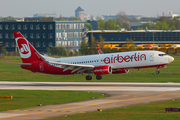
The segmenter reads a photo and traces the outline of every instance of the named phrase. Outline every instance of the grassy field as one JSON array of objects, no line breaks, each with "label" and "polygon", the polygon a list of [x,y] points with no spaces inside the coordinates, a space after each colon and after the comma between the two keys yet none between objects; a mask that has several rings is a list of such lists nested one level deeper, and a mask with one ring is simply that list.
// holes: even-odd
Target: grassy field
[{"label": "grassy field", "polygon": [[180,100],[176,100],[174,101],[168,101],[149,103],[140,105],[130,106],[123,108],[119,108],[104,110],[101,112],[97,111],[93,112],[80,114],[70,115],[66,117],[59,117],[48,119],[45,120],[178,120],[180,117],[180,113],[174,112],[170,112],[166,113],[165,110],[166,107],[171,107],[175,108],[180,107]]},{"label": "grassy field", "polygon": [[2,62],[10,62],[21,63],[21,58],[18,56],[10,56],[0,57],[0,79],[2,81],[47,81],[72,82],[180,82],[180,78],[179,80],[180,74],[180,56],[178,55],[174,55],[172,56],[176,59],[173,62],[167,65],[167,68],[161,68],[160,71],[161,72],[160,74],[156,74],[156,68],[151,68],[136,70],[138,69],[130,70],[131,71],[127,74],[115,74],[103,75],[103,79],[99,81],[96,80],[95,75],[92,75],[93,79],[90,81],[86,81],[84,77],[88,74],[80,75],[52,75],[37,73],[33,73],[29,71],[22,69],[21,68],[21,67],[17,65],[5,64],[1,63]]},{"label": "grassy field", "polygon": [[0,99],[0,111],[3,111],[16,109],[32,107],[37,106],[40,104],[45,105],[55,104],[64,103],[70,102],[79,101],[90,99],[92,99],[92,97],[97,98],[106,97],[102,95],[102,93],[85,92],[75,91],[59,91],[37,90],[0,90],[0,96],[13,96],[13,99]]}]

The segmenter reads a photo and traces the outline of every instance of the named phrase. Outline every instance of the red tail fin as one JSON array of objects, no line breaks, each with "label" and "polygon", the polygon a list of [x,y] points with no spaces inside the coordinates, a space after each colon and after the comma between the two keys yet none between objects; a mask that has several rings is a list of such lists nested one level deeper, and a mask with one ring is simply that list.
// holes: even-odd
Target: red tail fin
[{"label": "red tail fin", "polygon": [[99,46],[98,47],[98,52],[99,54],[103,54],[103,52],[101,50]]},{"label": "red tail fin", "polygon": [[21,58],[24,64],[25,63],[30,63],[34,61],[44,61],[44,59],[37,51],[24,37],[18,30],[17,32],[13,32],[16,43],[18,47]]}]

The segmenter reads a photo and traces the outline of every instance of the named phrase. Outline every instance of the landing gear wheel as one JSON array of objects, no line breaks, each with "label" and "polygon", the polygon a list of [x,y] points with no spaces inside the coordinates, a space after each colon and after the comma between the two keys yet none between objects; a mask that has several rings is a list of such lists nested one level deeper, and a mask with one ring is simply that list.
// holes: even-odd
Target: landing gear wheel
[{"label": "landing gear wheel", "polygon": [[97,75],[96,78],[97,80],[101,80],[102,78],[102,76],[101,75]]},{"label": "landing gear wheel", "polygon": [[92,76],[91,75],[87,75],[86,78],[86,80],[91,80],[92,78]]},{"label": "landing gear wheel", "polygon": [[157,68],[156,74],[159,74],[160,72]]}]

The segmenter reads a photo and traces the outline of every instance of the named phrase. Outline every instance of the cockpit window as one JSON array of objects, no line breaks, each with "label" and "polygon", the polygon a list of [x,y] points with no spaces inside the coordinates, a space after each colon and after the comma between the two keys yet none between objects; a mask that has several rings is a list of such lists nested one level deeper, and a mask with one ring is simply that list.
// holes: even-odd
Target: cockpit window
[{"label": "cockpit window", "polygon": [[164,56],[168,54],[166,54],[159,54],[159,56]]}]

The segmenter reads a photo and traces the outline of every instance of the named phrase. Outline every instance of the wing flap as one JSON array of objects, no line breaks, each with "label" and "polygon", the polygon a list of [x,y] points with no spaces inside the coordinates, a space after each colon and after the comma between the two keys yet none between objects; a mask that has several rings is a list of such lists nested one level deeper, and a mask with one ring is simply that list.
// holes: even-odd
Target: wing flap
[{"label": "wing flap", "polygon": [[74,73],[76,71],[80,71],[81,74],[83,71],[94,69],[93,68],[96,66],[90,65],[76,64],[63,63],[50,61],[46,61],[46,62],[51,64],[62,65],[61,67],[64,68],[63,72],[69,69],[73,71],[70,73]]},{"label": "wing flap", "polygon": [[87,68],[94,68],[96,66],[91,65],[87,65],[79,64],[75,64],[63,63],[50,61],[45,61],[48,63],[60,65],[64,66],[64,68],[68,66],[80,67]]}]

